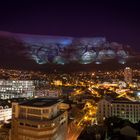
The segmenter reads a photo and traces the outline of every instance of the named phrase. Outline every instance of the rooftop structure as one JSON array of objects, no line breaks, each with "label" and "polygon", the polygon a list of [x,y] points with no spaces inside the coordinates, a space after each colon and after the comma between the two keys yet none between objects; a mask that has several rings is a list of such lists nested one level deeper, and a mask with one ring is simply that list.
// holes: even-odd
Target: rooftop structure
[{"label": "rooftop structure", "polygon": [[35,99],[25,101],[25,102],[20,103],[21,106],[25,106],[38,107],[49,107],[58,103],[63,102],[59,99],[49,98],[33,98]]}]

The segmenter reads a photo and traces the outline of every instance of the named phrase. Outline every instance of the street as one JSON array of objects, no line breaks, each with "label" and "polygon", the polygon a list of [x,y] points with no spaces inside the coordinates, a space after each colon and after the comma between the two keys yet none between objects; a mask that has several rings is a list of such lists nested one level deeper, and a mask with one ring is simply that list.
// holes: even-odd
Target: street
[{"label": "street", "polygon": [[73,121],[69,123],[71,124],[68,125],[68,129],[67,140],[77,140],[78,137],[84,128],[83,126],[79,126]]}]

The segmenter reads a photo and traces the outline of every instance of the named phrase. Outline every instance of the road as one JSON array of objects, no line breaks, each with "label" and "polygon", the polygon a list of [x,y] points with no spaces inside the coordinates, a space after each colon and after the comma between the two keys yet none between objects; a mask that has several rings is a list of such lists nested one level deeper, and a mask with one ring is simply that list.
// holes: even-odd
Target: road
[{"label": "road", "polygon": [[68,127],[67,140],[77,140],[78,137],[84,128],[85,127],[79,126],[73,121],[68,125]]}]

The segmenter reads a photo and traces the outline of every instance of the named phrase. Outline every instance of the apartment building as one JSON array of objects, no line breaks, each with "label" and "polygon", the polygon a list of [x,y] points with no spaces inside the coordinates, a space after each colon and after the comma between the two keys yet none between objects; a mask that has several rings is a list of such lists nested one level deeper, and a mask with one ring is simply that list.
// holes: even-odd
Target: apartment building
[{"label": "apartment building", "polygon": [[0,80],[0,99],[9,99],[13,98],[26,97],[26,98],[29,97],[33,97],[33,96],[35,89],[34,82],[31,80]]},{"label": "apartment building", "polygon": [[132,101],[131,101],[125,98],[113,99],[109,99],[105,98],[101,100],[98,103],[97,119],[98,123],[103,123],[104,119],[112,116],[116,116],[120,118],[127,119],[132,122],[135,123],[139,121],[140,119],[140,102],[134,101],[136,102]]},{"label": "apartment building", "polygon": [[11,134],[12,140],[66,140],[67,128],[67,117],[68,119],[67,111],[61,110],[61,100],[57,99],[45,98],[34,98],[36,99],[29,100],[22,103],[16,103],[16,102],[12,104],[12,125]]}]

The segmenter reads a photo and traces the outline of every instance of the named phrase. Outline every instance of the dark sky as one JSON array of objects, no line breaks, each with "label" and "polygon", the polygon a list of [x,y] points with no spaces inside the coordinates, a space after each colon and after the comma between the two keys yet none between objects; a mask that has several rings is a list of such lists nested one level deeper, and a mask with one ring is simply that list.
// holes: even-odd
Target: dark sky
[{"label": "dark sky", "polygon": [[25,2],[19,0],[19,2],[0,2],[0,30],[7,31],[15,32],[36,34],[55,35],[75,36],[79,37],[84,36],[104,36],[110,41],[115,41],[130,45],[140,51],[140,5],[138,1],[139,0],[127,1],[124,0],[120,1],[111,0],[113,1],[91,1],[93,2],[85,1],[78,1],[73,2],[63,1],[56,2],[52,1],[53,2],[47,2],[39,0],[33,1],[29,0]]}]

